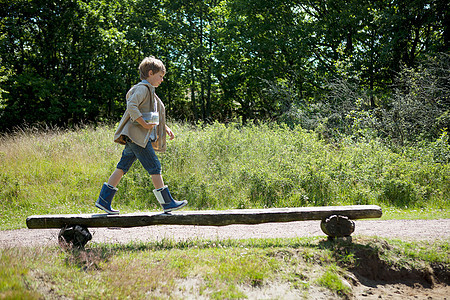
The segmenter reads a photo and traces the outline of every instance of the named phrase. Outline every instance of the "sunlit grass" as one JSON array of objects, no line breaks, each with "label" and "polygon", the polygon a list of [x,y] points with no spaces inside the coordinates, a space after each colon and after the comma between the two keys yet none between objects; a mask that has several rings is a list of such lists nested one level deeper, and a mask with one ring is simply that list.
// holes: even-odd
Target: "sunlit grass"
[{"label": "sunlit grass", "polygon": [[383,210],[383,214],[381,218],[383,220],[399,220],[404,219],[417,220],[422,219],[420,220],[433,219],[446,219],[450,218],[450,208],[437,208],[433,207],[417,208],[406,208],[402,209],[394,207],[385,207]]},{"label": "sunlit grass", "polygon": [[343,280],[342,279],[342,274],[340,277],[339,273],[344,273],[335,265],[331,265],[327,267],[325,271],[316,281],[319,285],[327,288],[338,293],[340,295],[345,295],[350,293],[351,291],[351,287],[347,285],[345,285]]},{"label": "sunlit grass", "polygon": [[1,211],[0,228],[11,228],[24,227],[26,216],[33,214],[79,213],[92,211],[92,203],[96,198],[99,187],[113,168],[112,157],[118,157],[120,149],[111,140],[109,128],[100,128],[96,129],[80,129],[76,131],[24,132],[4,137],[0,141],[0,165],[3,171],[0,175],[0,183],[3,187],[0,191],[0,205]]},{"label": "sunlit grass", "polygon": [[[406,148],[401,151],[393,151],[378,141],[354,142],[350,139],[343,139],[340,143],[328,144],[319,138],[317,134],[298,127],[292,129],[275,124],[245,125],[234,123],[227,125],[217,123],[193,127],[185,124],[175,123],[170,125],[176,134],[176,139],[168,142],[168,152],[159,155],[163,168],[164,178],[176,198],[189,200],[188,209],[219,209],[371,204],[381,205],[385,219],[448,218],[450,214],[450,165],[434,162],[432,148]],[[0,186],[0,229],[24,228],[26,216],[36,214],[86,213],[99,211],[93,206],[102,184],[106,181],[118,162],[123,147],[112,141],[114,127],[87,127],[71,131],[61,130],[44,131],[30,130],[3,136],[0,140]],[[119,190],[114,200],[114,207],[124,212],[161,210],[152,192],[153,187],[149,176],[137,161],[119,185]]]},{"label": "sunlit grass", "polygon": [[303,295],[321,286],[337,296],[349,295],[350,291],[345,279],[350,269],[365,263],[366,255],[380,258],[380,268],[425,270],[433,265],[446,267],[450,262],[448,256],[449,242],[438,241],[433,244],[425,242],[407,242],[369,238],[355,238],[352,244],[339,244],[317,238],[293,238],[289,239],[212,240],[193,239],[184,241],[163,240],[146,243],[112,244],[92,244],[84,251],[64,251],[57,247],[19,248],[0,248],[0,299],[75,298],[79,299],[172,298],[180,299],[204,297],[210,299],[228,299],[245,298],[248,291],[261,291],[274,284],[281,284],[296,295]]}]

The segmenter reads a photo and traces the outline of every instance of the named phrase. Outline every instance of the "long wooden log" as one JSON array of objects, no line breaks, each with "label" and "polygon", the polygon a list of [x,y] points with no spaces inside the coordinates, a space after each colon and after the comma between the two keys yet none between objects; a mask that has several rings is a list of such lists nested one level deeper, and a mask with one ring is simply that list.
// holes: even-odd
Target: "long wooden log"
[{"label": "long wooden log", "polygon": [[117,215],[97,214],[78,214],[56,215],[36,215],[28,217],[26,221],[28,228],[32,229],[55,228],[61,228],[65,226],[76,225],[82,225],[88,227],[133,227],[155,225],[187,225],[210,226],[224,226],[234,224],[254,224],[278,222],[288,222],[308,220],[321,220],[332,215],[342,215],[352,219],[379,218],[382,214],[382,210],[379,206],[373,205],[357,205],[353,206],[335,206],[313,207],[283,208],[259,209],[244,209],[213,211],[209,210],[201,211],[180,211],[170,214],[166,214],[154,212],[143,212]]}]

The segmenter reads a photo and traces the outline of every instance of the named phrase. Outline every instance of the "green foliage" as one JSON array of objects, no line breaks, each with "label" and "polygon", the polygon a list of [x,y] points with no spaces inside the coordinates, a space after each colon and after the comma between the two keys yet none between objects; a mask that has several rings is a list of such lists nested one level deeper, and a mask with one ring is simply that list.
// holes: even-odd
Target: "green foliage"
[{"label": "green foliage", "polygon": [[438,162],[440,162],[446,164],[450,163],[450,142],[448,134],[449,133],[445,130],[437,140],[429,145],[430,148],[433,154],[434,159]]},{"label": "green foliage", "polygon": [[[448,127],[448,57],[443,55],[449,48],[447,17],[449,8],[445,1],[422,2],[378,1],[279,1],[244,0],[198,1],[163,0],[159,1],[128,0],[112,1],[70,1],[17,0],[0,2],[0,131],[10,130],[17,126],[43,124],[70,126],[88,123],[110,123],[118,120],[125,109],[124,94],[138,79],[136,69],[143,56],[154,55],[164,60],[168,70],[164,83],[158,90],[170,116],[177,120],[212,122],[242,119],[244,123],[251,120],[277,120],[310,129],[317,128],[332,138],[335,134],[376,135],[401,143],[423,139],[435,140],[443,129]],[[427,57],[436,57],[436,64],[420,65]]]},{"label": "green foliage", "polygon": [[300,124],[305,128],[314,129],[329,141],[340,139],[342,134],[353,136],[355,140],[381,138],[386,144],[403,146],[418,143],[425,141],[429,142],[434,141],[449,127],[449,103],[450,91],[449,86],[450,74],[449,55],[444,53],[435,56],[422,59],[418,65],[414,67],[402,66],[393,79],[390,93],[376,93],[365,87],[353,78],[340,77],[327,83],[328,92],[326,98],[314,106],[304,107],[295,107],[281,120]]},{"label": "green foliage", "polygon": [[[31,124],[76,125],[86,121],[101,121],[122,113],[124,93],[130,84],[130,75],[135,78],[135,72],[128,65],[135,64],[136,50],[129,46],[130,42],[125,39],[122,29],[123,25],[118,26],[116,19],[118,15],[124,13],[129,5],[127,1],[108,3],[104,1],[60,1],[52,2],[36,0],[30,1],[19,0],[1,4],[2,11],[0,45],[2,60],[2,72],[8,75],[2,83],[3,101],[0,123],[0,130],[10,129],[18,125]],[[129,19],[122,15],[122,23]],[[121,108],[116,112],[115,107]]]},{"label": "green foliage", "polygon": [[378,125],[382,132],[401,145],[420,140],[435,140],[445,131],[450,127],[450,120],[448,116],[450,107],[450,54],[442,54],[435,57],[429,58],[416,68],[402,68],[397,78],[391,102],[388,107],[384,107],[382,111],[383,116],[379,120]]}]

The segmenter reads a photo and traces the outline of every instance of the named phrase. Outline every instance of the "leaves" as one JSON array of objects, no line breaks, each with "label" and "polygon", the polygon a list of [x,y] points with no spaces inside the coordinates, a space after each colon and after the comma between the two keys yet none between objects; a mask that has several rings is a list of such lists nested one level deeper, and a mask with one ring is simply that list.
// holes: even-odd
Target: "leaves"
[{"label": "leaves", "polygon": [[[124,96],[129,87],[139,80],[136,69],[143,56],[154,55],[162,59],[168,70],[164,84],[157,90],[170,116],[177,119],[209,122],[216,120],[227,122],[236,118],[244,120],[278,120],[290,123],[310,124],[313,128],[327,122],[337,130],[345,131],[350,125],[345,122],[345,114],[336,113],[335,107],[354,105],[354,99],[336,99],[334,88],[326,83],[347,80],[358,89],[365,92],[363,115],[386,105],[395,104],[398,98],[393,97],[391,86],[402,66],[415,69],[425,56],[448,50],[448,30],[445,17],[449,8],[445,1],[356,1],[276,0],[272,1],[250,0],[166,0],[149,2],[141,0],[120,0],[70,1],[17,0],[0,3],[0,42],[1,64],[0,131],[28,122],[32,124],[44,122],[62,126],[87,122],[118,121],[125,107]],[[433,130],[433,138],[442,129],[442,125]],[[304,120],[308,114],[315,115],[311,120]],[[442,124],[448,119],[437,116]],[[441,101],[448,111],[448,101]]]}]

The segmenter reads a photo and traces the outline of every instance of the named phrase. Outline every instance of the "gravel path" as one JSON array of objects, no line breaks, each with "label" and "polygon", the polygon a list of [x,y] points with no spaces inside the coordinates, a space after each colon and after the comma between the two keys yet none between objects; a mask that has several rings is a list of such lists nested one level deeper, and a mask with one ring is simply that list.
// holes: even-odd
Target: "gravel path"
[{"label": "gravel path", "polygon": [[[169,239],[178,241],[192,239],[237,239],[260,238],[285,238],[298,237],[325,236],[320,227],[320,221],[301,221],[286,223],[270,223],[254,225],[231,225],[222,227],[206,226],[165,225],[129,228],[88,228],[94,237],[90,243],[127,243],[132,241],[141,242]],[[356,228],[352,236],[375,236],[408,240],[424,240],[433,241],[439,239],[450,240],[450,219],[432,220],[355,220]],[[15,230],[0,231],[0,247],[56,245],[59,229],[19,229]]]}]

